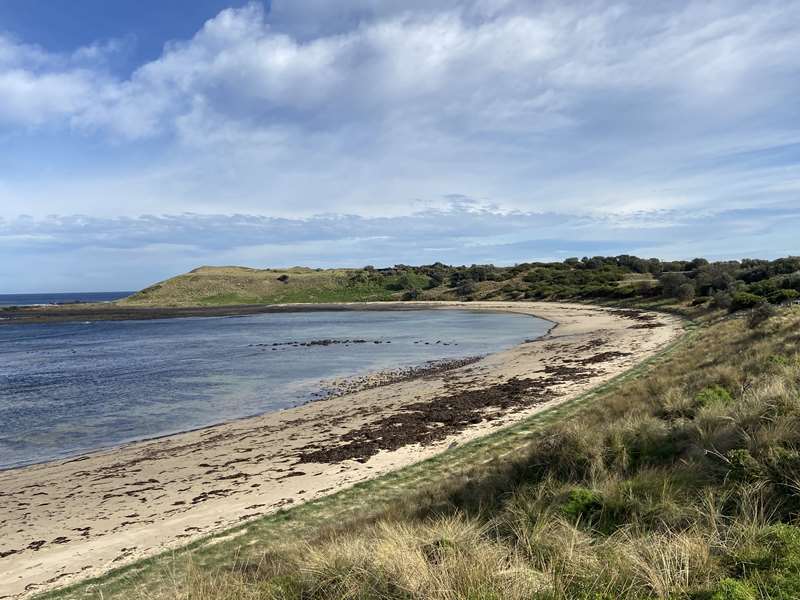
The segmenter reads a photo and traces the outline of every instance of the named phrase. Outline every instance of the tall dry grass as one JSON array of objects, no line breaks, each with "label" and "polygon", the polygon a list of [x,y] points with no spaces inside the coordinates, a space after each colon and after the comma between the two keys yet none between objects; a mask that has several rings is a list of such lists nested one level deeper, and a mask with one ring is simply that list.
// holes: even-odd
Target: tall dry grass
[{"label": "tall dry grass", "polygon": [[352,522],[316,537],[264,550],[263,560],[211,571],[194,571],[165,583],[158,596],[190,600],[313,599],[594,599],[689,598],[713,600],[800,597],[800,528],[795,527],[800,505],[800,313],[787,311],[753,331],[743,320],[728,320],[707,326],[695,339],[649,373],[613,391],[572,420],[546,430],[513,460],[495,461],[420,491],[376,523]]}]

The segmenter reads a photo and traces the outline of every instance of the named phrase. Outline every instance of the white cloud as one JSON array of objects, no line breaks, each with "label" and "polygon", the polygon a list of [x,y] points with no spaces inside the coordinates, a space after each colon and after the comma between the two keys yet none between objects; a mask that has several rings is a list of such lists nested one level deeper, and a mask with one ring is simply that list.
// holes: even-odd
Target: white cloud
[{"label": "white cloud", "polygon": [[[791,252],[800,222],[799,209],[706,211],[691,215],[672,210],[584,217],[552,213],[504,212],[467,198],[443,199],[443,209],[420,210],[405,216],[368,218],[351,215],[320,215],[305,219],[279,219],[253,215],[182,215],[103,219],[84,216],[0,219],[0,253],[18,258],[0,262],[0,292],[53,291],[72,289],[135,289],[203,264],[242,264],[255,267],[302,265],[313,266],[352,266],[432,263],[439,260],[459,264],[484,263],[509,264],[531,260],[562,260],[569,256],[634,254],[670,259],[705,255],[711,258],[773,257]],[[44,281],[34,264],[52,272]]]},{"label": "white cloud", "polygon": [[[104,127],[133,138],[173,132],[176,120],[192,112],[198,103],[213,110],[212,117],[266,125],[281,121],[305,122],[310,126],[334,127],[337,123],[398,114],[422,119],[424,114],[439,127],[454,119],[471,129],[491,129],[491,123],[551,115],[557,123],[569,124],[581,119],[580,107],[592,102],[591,94],[657,91],[689,105],[734,92],[772,70],[799,66],[800,42],[784,24],[798,18],[798,7],[766,2],[747,11],[731,4],[689,5],[670,14],[638,12],[622,5],[594,5],[595,10],[550,5],[534,10],[509,3],[478,3],[417,12],[391,10],[324,36],[304,41],[273,28],[261,5],[253,3],[241,9],[227,9],[211,20],[190,40],[168,44],[161,58],[139,67],[128,80],[109,81],[103,74],[67,69],[59,73],[24,70],[24,63],[36,67],[65,61],[28,46],[0,44],[0,56],[12,56],[17,86],[48,99],[56,97],[60,85],[68,96],[59,114],[71,115],[75,124]],[[55,115],[49,100],[40,102],[41,122]],[[77,50],[73,56],[91,57],[105,52],[98,47]],[[749,89],[751,98],[772,97],[766,89]],[[276,2],[275,13],[285,12],[284,4]],[[733,105],[749,107],[740,100]]]},{"label": "white cloud", "polygon": [[161,56],[124,76],[113,73],[104,57],[121,50],[113,44],[100,44],[59,55],[0,36],[0,127],[7,136],[58,132],[57,150],[43,143],[37,161],[64,161],[63,148],[86,140],[101,157],[95,169],[35,179],[0,170],[0,215],[87,213],[108,218],[153,213],[241,213],[297,218],[328,212],[374,217],[410,215],[426,202],[439,207],[447,194],[461,193],[525,213],[552,212],[600,218],[668,209],[686,214],[710,208],[787,207],[797,202],[797,158],[762,159],[784,146],[800,147],[796,98],[800,92],[800,4],[781,2],[674,2],[660,5],[594,1],[579,4],[506,0],[342,0],[276,0],[269,15],[258,3],[219,13],[190,39],[168,42]]},{"label": "white cloud", "polygon": [[79,48],[68,54],[52,54],[37,46],[19,42],[0,32],[0,127],[36,127],[46,125],[67,126],[101,101],[105,90],[117,84],[106,72],[107,62],[110,56],[124,51],[130,40],[110,40]]},{"label": "white cloud", "polygon": [[16,69],[0,72],[0,89],[2,89],[2,100],[0,100],[0,118],[29,125],[39,125],[51,119],[71,115],[84,108],[93,91],[93,83],[90,76],[83,72],[34,74],[28,71]]}]

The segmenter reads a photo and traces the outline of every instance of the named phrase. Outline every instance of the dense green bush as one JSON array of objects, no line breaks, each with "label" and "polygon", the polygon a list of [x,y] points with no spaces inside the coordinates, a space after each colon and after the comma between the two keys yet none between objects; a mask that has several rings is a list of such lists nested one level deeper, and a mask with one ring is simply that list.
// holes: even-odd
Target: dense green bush
[{"label": "dense green bush", "polygon": [[476,282],[470,279],[466,279],[461,282],[457,288],[457,292],[459,296],[468,296],[474,293],[479,289]]},{"label": "dense green bush", "polygon": [[734,558],[735,562],[734,568],[737,575],[749,581],[758,589],[762,591],[764,596],[772,600],[795,600],[800,597],[800,528],[785,524],[775,524],[763,528],[752,541],[740,548]]},{"label": "dense green bush", "polygon": [[763,297],[747,292],[738,292],[732,295],[731,311],[736,311],[755,307],[756,306],[765,302]]},{"label": "dense green bush", "polygon": [[723,309],[730,309],[733,303],[733,299],[732,295],[727,292],[719,291],[713,295],[711,304],[714,308]]},{"label": "dense green bush", "polygon": [[721,386],[717,385],[714,385],[703,389],[695,395],[695,402],[700,407],[704,407],[719,403],[720,404],[728,404],[732,402],[733,398],[729,391]]},{"label": "dense green bush", "polygon": [[728,465],[727,478],[733,482],[751,483],[760,481],[764,478],[765,472],[764,468],[759,461],[755,459],[747,449],[735,449],[729,451],[726,457],[728,461]]},{"label": "dense green bush", "polygon": [[481,287],[485,298],[552,300],[576,299],[647,300],[659,297],[675,299],[698,307],[709,304],[711,308],[739,310],[749,308],[766,300],[778,304],[800,297],[800,271],[789,271],[800,259],[791,257],[770,262],[755,260],[710,262],[699,258],[688,261],[664,261],[623,255],[614,257],[574,257],[561,262],[533,262],[504,267],[489,265],[449,266],[441,263],[419,266],[397,265],[391,268],[362,270],[352,276],[379,285],[392,292],[403,292],[414,289],[425,290],[444,287],[454,296],[471,297],[475,290],[471,286],[485,281],[489,284]]},{"label": "dense green bush", "polygon": [[727,578],[720,581],[708,597],[708,600],[757,600],[756,590],[748,583],[734,579]]},{"label": "dense green bush", "polygon": [[695,296],[695,288],[693,284],[687,282],[679,286],[675,294],[678,300],[685,302],[692,300]]},{"label": "dense green bush", "polygon": [[562,506],[562,512],[573,521],[578,520],[591,522],[597,519],[603,508],[602,496],[596,491],[590,489],[579,487],[570,491],[565,502]]},{"label": "dense green bush", "polygon": [[800,297],[800,292],[793,289],[779,289],[769,294],[767,298],[771,303],[776,304],[781,304],[781,303],[794,300]]}]

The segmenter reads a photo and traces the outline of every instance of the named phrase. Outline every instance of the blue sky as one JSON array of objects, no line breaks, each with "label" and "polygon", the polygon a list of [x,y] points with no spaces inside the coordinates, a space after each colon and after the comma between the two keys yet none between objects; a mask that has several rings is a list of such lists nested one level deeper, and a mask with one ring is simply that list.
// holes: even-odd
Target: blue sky
[{"label": "blue sky", "polygon": [[441,261],[510,263],[597,254],[716,258],[771,257],[799,253],[800,201],[800,3],[726,1],[651,3],[589,1],[574,3],[503,0],[279,0],[263,2],[120,0],[1,0],[0,5],[0,292],[134,289],[202,264],[350,266]]}]

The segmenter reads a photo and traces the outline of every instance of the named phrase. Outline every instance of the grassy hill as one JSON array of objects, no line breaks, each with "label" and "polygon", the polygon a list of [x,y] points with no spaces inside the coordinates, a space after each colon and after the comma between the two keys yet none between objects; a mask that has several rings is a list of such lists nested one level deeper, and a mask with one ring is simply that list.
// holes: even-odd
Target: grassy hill
[{"label": "grassy hill", "polygon": [[646,365],[570,403],[422,463],[312,503],[265,518],[179,551],[128,567],[95,582],[50,595],[61,598],[149,598],[214,600],[363,599],[431,600],[482,599],[596,600],[629,599],[747,600],[800,598],[800,307],[786,307],[766,320],[724,315],[721,310]]},{"label": "grassy hill", "polygon": [[270,304],[304,302],[338,302],[376,300],[390,300],[393,294],[385,287],[367,279],[358,280],[353,276],[360,271],[343,269],[319,270],[299,267],[282,270],[276,269],[256,269],[232,267],[202,267],[146,288],[121,302],[126,305],[159,306],[186,306],[190,305],[211,306],[242,304]]},{"label": "grassy hill", "polygon": [[173,307],[356,301],[457,299],[462,300],[581,300],[595,302],[611,302],[654,307],[696,307],[692,314],[704,309],[747,309],[763,303],[780,304],[800,298],[800,258],[792,257],[772,261],[749,260],[710,263],[702,258],[689,261],[663,261],[623,255],[615,257],[574,258],[552,263],[523,263],[508,268],[489,265],[451,266],[440,263],[419,266],[397,265],[391,268],[331,269],[256,269],[241,267],[202,267],[151,286],[117,304],[125,306]]}]

